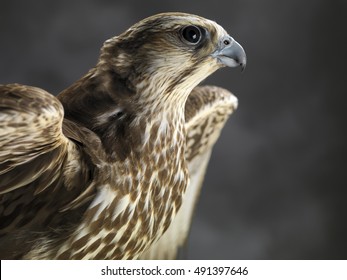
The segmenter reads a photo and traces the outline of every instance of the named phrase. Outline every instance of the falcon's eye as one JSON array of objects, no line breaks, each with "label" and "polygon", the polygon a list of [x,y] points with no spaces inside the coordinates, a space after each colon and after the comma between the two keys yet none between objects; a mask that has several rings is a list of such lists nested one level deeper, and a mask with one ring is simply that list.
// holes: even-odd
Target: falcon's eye
[{"label": "falcon's eye", "polygon": [[202,32],[200,28],[192,25],[190,26],[184,27],[181,31],[181,35],[185,41],[186,41],[191,44],[195,45],[199,43],[201,41],[202,37]]}]

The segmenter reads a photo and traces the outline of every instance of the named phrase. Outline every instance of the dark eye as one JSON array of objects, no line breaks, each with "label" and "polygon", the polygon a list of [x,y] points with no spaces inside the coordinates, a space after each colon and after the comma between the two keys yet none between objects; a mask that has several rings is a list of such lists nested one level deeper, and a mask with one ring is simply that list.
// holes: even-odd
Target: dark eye
[{"label": "dark eye", "polygon": [[181,30],[181,34],[183,38],[183,39],[191,44],[195,45],[199,43],[201,41],[202,35],[201,29],[198,27],[192,25],[190,26],[185,27]]}]

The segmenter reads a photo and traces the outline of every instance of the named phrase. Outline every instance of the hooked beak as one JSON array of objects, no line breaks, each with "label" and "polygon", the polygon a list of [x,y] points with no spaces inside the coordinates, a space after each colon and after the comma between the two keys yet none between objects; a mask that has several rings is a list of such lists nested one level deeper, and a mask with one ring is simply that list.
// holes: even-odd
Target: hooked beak
[{"label": "hooked beak", "polygon": [[219,63],[223,64],[224,66],[233,67],[241,66],[243,72],[246,66],[246,55],[244,50],[241,45],[232,38],[233,37],[228,36],[224,36],[220,41],[219,43],[216,51],[212,53],[212,57],[216,58],[217,59]]}]

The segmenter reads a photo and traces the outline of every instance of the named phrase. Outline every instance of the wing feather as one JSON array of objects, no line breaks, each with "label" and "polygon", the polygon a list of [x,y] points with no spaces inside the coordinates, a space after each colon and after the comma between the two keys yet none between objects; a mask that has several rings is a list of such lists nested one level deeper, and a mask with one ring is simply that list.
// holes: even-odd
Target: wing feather
[{"label": "wing feather", "polygon": [[186,140],[187,146],[186,155],[190,177],[190,181],[183,199],[183,203],[174,220],[162,237],[145,252],[140,258],[143,259],[175,259],[185,244],[188,236],[194,211],[200,192],[206,170],[213,147],[218,138],[225,123],[230,115],[237,107],[237,98],[228,91],[222,88],[211,86],[203,86],[194,89],[188,98],[185,109],[186,125],[186,130],[187,136]]},{"label": "wing feather", "polygon": [[17,84],[0,86],[0,193],[6,193],[26,185],[43,176],[46,171],[57,167],[62,160],[68,145],[68,140],[62,133],[63,108],[59,101],[53,96],[41,89]]},{"label": "wing feather", "polygon": [[[35,240],[64,231],[69,231],[81,218],[87,203],[95,193],[95,189],[90,188],[90,178],[92,171],[91,156],[83,151],[83,146],[90,148],[90,143],[80,140],[84,143],[77,143],[79,139],[87,139],[77,127],[65,120],[63,125],[64,110],[59,100],[52,95],[41,89],[17,84],[0,85],[0,249],[0,259],[15,259],[22,258],[30,251]],[[90,137],[91,141],[96,137]]]}]

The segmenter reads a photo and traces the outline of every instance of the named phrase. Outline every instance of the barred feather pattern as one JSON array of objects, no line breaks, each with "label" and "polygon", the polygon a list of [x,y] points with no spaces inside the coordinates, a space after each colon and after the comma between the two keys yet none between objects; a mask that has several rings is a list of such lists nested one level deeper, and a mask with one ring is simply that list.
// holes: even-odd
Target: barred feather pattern
[{"label": "barred feather pattern", "polygon": [[[223,28],[214,22],[197,16],[179,13],[167,13],[153,16],[136,24],[120,35],[105,42],[98,63],[86,75],[55,97],[41,89],[17,84],[0,86],[0,259],[134,259],[150,248],[169,228],[182,205],[185,192],[189,183],[190,164],[201,154],[207,154],[218,137],[221,125],[226,119],[230,108],[223,113],[213,105],[228,99],[219,94],[202,94],[202,98],[188,97],[193,89],[205,78],[224,65],[212,55],[227,35]],[[197,46],[182,38],[182,27],[197,25],[205,36]],[[186,100],[190,104],[196,104],[187,109]],[[212,109],[205,110],[210,104]],[[186,222],[190,223],[191,214]]]}]

